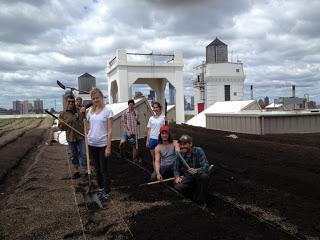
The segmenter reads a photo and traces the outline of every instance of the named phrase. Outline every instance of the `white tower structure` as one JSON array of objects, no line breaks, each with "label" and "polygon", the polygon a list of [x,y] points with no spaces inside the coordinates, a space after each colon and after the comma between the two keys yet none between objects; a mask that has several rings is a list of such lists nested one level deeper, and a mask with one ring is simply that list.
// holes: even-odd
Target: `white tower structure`
[{"label": "white tower structure", "polygon": [[[160,102],[163,107],[165,106],[165,88],[168,81],[176,88],[176,123],[184,123],[183,80],[183,75],[182,71],[183,67],[183,60],[181,51],[176,51],[172,54],[158,54],[152,53],[148,54],[138,53],[129,53],[123,49],[117,49],[115,57],[107,62],[108,87],[109,99],[109,103],[125,102],[132,98],[132,84],[147,84],[156,92],[156,100]],[[153,57],[172,57],[171,61],[155,61],[153,60],[144,62],[140,61],[128,61],[128,55],[134,55],[136,56],[147,55],[154,59]]]},{"label": "white tower structure", "polygon": [[243,88],[245,77],[243,69],[243,64],[239,61],[235,62],[228,62],[228,52],[227,45],[217,38],[206,47],[206,62],[204,62],[200,65],[194,68],[193,80],[195,103],[195,108],[196,112],[204,109],[212,105],[217,102],[226,101],[239,101],[243,100]]}]

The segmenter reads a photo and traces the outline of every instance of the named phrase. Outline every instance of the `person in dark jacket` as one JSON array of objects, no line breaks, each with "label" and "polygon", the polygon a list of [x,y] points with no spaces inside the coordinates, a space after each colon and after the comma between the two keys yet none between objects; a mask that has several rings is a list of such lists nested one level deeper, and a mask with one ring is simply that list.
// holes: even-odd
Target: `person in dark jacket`
[{"label": "person in dark jacket", "polygon": [[[86,170],[86,161],[85,142],[84,137],[79,134],[69,127],[61,122],[60,122],[58,126],[62,131],[66,131],[66,139],[68,143],[70,154],[71,152],[71,159],[74,169],[73,178],[80,178],[80,172],[79,168],[81,167],[83,176],[85,176]],[[84,133],[83,120],[85,116],[84,110],[77,109],[75,105],[75,99],[73,95],[68,95],[65,97],[66,105],[66,110],[61,113],[59,117],[61,119],[72,127],[79,131],[80,133]]]},{"label": "person in dark jacket", "polygon": [[204,206],[206,205],[207,190],[208,186],[209,174],[209,165],[205,154],[202,148],[193,146],[192,139],[189,135],[183,135],[179,138],[178,142],[180,146],[180,154],[178,154],[174,167],[175,185],[175,189],[182,193],[184,193],[189,190],[193,190],[193,200],[197,203]]}]

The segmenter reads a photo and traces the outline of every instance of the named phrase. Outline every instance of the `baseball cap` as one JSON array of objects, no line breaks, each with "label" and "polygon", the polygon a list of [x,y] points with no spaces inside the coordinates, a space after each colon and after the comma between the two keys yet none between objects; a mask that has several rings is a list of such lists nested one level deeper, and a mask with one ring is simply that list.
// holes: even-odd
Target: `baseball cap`
[{"label": "baseball cap", "polygon": [[160,132],[165,131],[169,132],[169,126],[165,125],[164,125],[160,127]]},{"label": "baseball cap", "polygon": [[190,136],[186,135],[183,135],[179,138],[178,143],[191,143],[192,141]]}]

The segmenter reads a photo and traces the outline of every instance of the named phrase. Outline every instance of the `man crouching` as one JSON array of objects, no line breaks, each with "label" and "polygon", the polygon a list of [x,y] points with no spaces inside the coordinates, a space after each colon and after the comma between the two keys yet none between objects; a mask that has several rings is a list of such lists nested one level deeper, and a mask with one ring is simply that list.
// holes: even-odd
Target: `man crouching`
[{"label": "man crouching", "polygon": [[178,142],[180,146],[180,152],[174,165],[175,189],[182,193],[184,193],[192,188],[193,192],[193,200],[197,203],[203,206],[206,206],[206,202],[208,183],[209,177],[208,173],[209,165],[206,157],[202,148],[193,146],[191,137],[187,135],[183,135],[179,138]]}]

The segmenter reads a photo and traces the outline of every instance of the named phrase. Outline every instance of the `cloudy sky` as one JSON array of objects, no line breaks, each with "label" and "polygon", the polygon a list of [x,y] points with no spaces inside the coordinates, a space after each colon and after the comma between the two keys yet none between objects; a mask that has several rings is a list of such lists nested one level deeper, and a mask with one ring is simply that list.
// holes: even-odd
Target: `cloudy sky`
[{"label": "cloudy sky", "polygon": [[63,92],[56,84],[57,79],[70,86],[77,86],[77,77],[86,72],[97,77],[97,85],[106,93],[106,61],[115,55],[115,50],[121,48],[136,52],[171,52],[175,50],[182,50],[184,58],[184,76],[185,94],[189,96],[192,92],[192,69],[205,59],[205,46],[217,37],[228,45],[230,60],[242,59],[246,76],[245,85],[245,98],[250,99],[249,86],[254,85],[255,91],[254,96],[258,99],[267,95],[272,99],[281,96],[290,96],[290,86],[295,83],[297,95],[309,94],[310,99],[320,103],[320,0],[275,1],[235,0],[83,0],[24,0],[0,0],[0,107],[12,108],[12,99],[31,100],[38,98],[44,99],[45,107],[54,107],[55,99],[58,110],[61,105],[61,96]]}]

